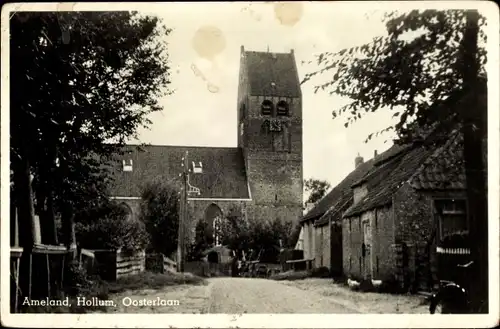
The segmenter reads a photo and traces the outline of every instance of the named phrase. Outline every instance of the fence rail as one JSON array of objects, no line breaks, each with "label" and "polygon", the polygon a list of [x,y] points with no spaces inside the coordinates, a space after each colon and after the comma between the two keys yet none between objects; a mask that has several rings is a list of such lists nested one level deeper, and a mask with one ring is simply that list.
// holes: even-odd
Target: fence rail
[{"label": "fence rail", "polygon": [[437,253],[444,254],[450,254],[469,255],[470,253],[470,249],[468,248],[447,248],[437,247]]},{"label": "fence rail", "polygon": [[123,277],[138,274],[145,271],[146,265],[146,258],[144,250],[135,252],[124,252],[120,250],[87,250],[85,252],[85,256],[88,257],[97,263],[96,271],[103,279],[113,281]]}]

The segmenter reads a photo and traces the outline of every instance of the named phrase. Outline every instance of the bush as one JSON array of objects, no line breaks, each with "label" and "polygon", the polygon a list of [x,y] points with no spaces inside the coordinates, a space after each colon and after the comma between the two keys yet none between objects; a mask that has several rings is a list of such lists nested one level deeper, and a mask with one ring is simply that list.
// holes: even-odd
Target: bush
[{"label": "bush", "polygon": [[103,209],[96,210],[100,217],[88,218],[81,218],[75,225],[75,232],[78,243],[81,247],[89,249],[120,249],[127,251],[139,250],[144,249],[148,242],[148,237],[143,223],[136,221],[126,219],[127,215],[126,211],[119,204],[107,204],[102,206]]},{"label": "bush", "polygon": [[168,256],[176,251],[178,238],[179,197],[177,189],[167,184],[160,180],[156,180],[146,184],[142,192],[141,211],[141,221],[145,224],[147,232],[149,236],[149,243],[148,250],[164,254]]},{"label": "bush", "polygon": [[99,311],[106,312],[107,308],[103,306],[85,306],[77,304],[77,297],[82,296],[88,299],[95,297],[104,300],[109,299],[109,287],[107,283],[94,276],[89,276],[84,269],[79,267],[76,261],[67,267],[66,266],[65,274],[64,291],[58,294],[58,299],[63,299],[67,296],[69,299],[70,307],[64,306],[36,306],[22,307],[22,313],[86,313],[94,311]]},{"label": "bush", "polygon": [[118,293],[142,289],[158,289],[167,286],[186,284],[199,285],[204,285],[208,282],[203,278],[189,273],[165,273],[163,274],[146,271],[139,274],[120,278],[117,281],[109,283],[109,293]]}]

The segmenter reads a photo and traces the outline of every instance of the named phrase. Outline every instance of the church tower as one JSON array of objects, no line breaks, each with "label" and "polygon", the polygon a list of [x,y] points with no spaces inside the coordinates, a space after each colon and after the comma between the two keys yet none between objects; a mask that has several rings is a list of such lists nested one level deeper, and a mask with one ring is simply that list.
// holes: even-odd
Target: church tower
[{"label": "church tower", "polygon": [[284,220],[298,220],[302,214],[303,192],[302,139],[302,99],[298,74],[293,50],[289,53],[280,53],[245,51],[242,45],[241,49],[238,96],[238,147],[243,150],[246,164],[246,170],[253,202],[247,213],[248,218],[271,221],[277,218]]}]

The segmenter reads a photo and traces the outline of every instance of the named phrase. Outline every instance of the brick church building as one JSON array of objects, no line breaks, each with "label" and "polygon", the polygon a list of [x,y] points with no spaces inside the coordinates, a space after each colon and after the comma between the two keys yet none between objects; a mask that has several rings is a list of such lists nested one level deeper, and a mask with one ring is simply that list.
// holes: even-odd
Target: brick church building
[{"label": "brick church building", "polygon": [[302,137],[302,99],[299,79],[293,50],[289,53],[278,53],[246,51],[242,45],[240,60],[239,83],[237,99],[237,122],[238,128],[237,147],[203,147],[150,145],[146,146],[126,145],[124,153],[112,167],[113,183],[111,190],[112,197],[126,206],[132,218],[138,218],[142,189],[150,181],[159,179],[181,187],[182,159],[187,151],[190,168],[189,185],[200,190],[188,197],[187,233],[189,240],[193,240],[196,221],[206,220],[211,228],[215,220],[236,209],[249,221],[270,221],[275,219],[297,221],[302,214],[303,190]]}]

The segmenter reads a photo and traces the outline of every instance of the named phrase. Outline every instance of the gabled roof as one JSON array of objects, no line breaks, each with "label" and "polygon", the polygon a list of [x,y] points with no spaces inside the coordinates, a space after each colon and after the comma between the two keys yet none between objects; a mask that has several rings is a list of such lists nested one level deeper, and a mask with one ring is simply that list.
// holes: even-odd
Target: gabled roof
[{"label": "gabled roof", "polygon": [[325,214],[325,212],[333,206],[345,203],[350,198],[352,198],[352,194],[351,185],[363,176],[372,168],[374,160],[370,159],[360,165],[347,176],[325,196],[307,213],[302,217],[301,222],[305,221],[318,219]]},{"label": "gabled roof", "polygon": [[[182,170],[182,160],[187,150],[190,168],[192,160],[196,163],[201,162],[203,167],[203,174],[190,174],[190,184],[200,189],[201,195],[192,197],[207,198],[250,199],[244,160],[242,150],[238,148],[166,146],[152,145],[143,146],[133,145],[125,145],[123,155],[116,155],[115,160],[111,164],[111,172],[113,180],[111,188],[111,195],[115,197],[141,197],[142,188],[150,181],[159,178],[174,184],[181,185],[180,174]],[[133,172],[123,172],[122,160],[132,160]]]},{"label": "gabled roof", "polygon": [[416,189],[429,189],[438,190],[447,189],[445,190],[454,189],[460,190],[466,188],[465,165],[463,155],[463,135],[457,131],[451,135],[449,140],[443,145],[438,148],[415,173],[410,180],[410,185]]},{"label": "gabled roof", "polygon": [[301,97],[300,83],[293,52],[289,53],[274,53],[266,52],[244,51],[246,67],[250,89],[250,95],[256,96],[273,95],[287,97]]},{"label": "gabled roof", "polygon": [[465,175],[462,152],[463,146],[461,134],[455,131],[444,141],[439,142],[439,136],[432,139],[433,144],[423,144],[419,143],[404,147],[401,151],[384,163],[376,163],[373,169],[360,181],[367,185],[368,194],[344,213],[344,217],[354,216],[371,209],[392,203],[392,194],[406,182],[416,189],[446,190],[455,189],[464,189]]}]

